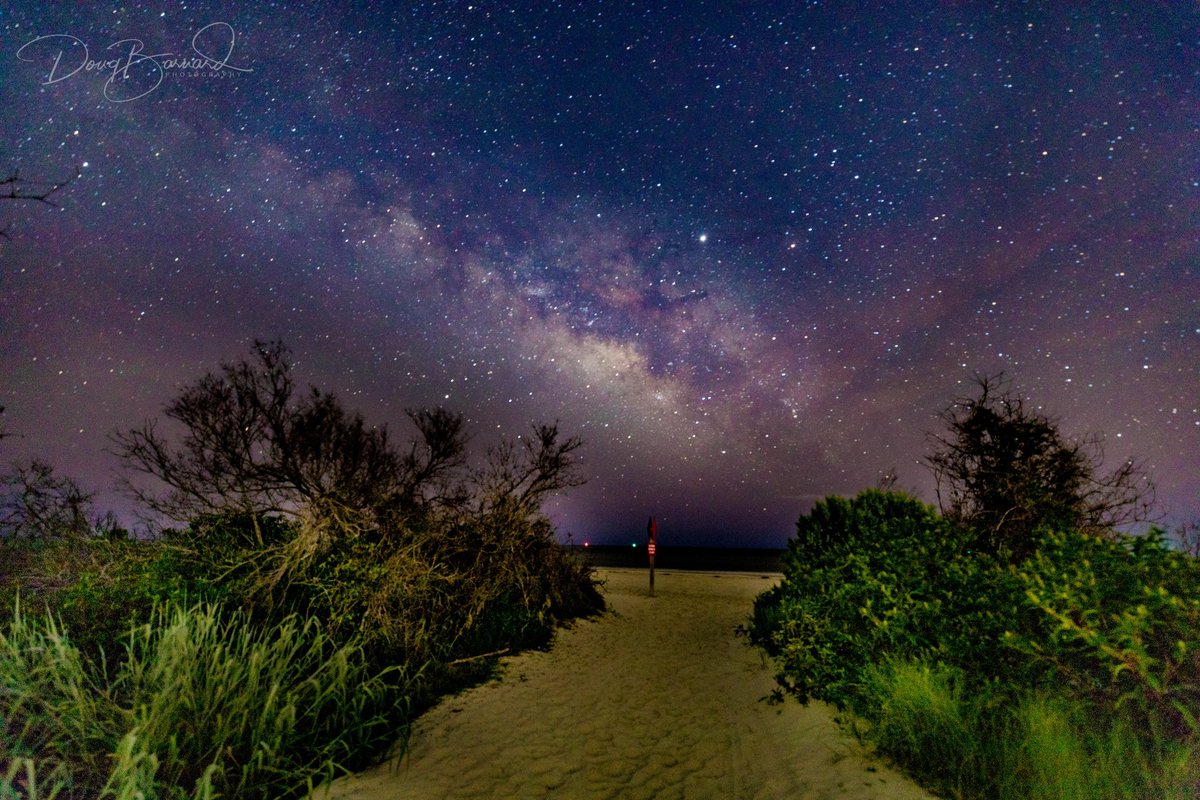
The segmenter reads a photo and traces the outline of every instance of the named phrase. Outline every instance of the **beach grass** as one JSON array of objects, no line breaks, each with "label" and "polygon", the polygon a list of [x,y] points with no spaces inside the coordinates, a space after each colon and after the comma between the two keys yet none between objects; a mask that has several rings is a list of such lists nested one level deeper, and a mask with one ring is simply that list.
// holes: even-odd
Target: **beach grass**
[{"label": "beach grass", "polygon": [[257,341],[251,357],[209,373],[186,388],[164,410],[188,435],[164,439],[154,424],[113,435],[127,468],[160,480],[154,491],[129,487],[155,518],[179,525],[134,535],[107,517],[94,522],[87,494],[43,464],[18,465],[3,477],[5,513],[0,522],[0,609],[13,609],[0,632],[0,797],[288,797],[385,757],[414,712],[478,677],[498,654],[548,642],[559,622],[600,611],[604,604],[589,569],[559,546],[553,523],[540,511],[547,498],[581,482],[574,453],[583,443],[552,424],[535,425],[525,438],[503,439],[470,463],[464,418],[442,408],[411,409],[413,440],[405,447],[316,387],[298,393],[285,344]]},{"label": "beach grass", "polygon": [[966,694],[961,670],[921,662],[888,660],[867,670],[866,692],[879,711],[869,720],[856,718],[854,725],[862,736],[928,786],[948,797],[1006,800],[1123,800],[1129,798],[1162,798],[1168,800],[1194,798],[1200,774],[1200,749],[1195,742],[1147,742],[1128,718],[1120,715],[1103,724],[1085,704],[1059,696],[1030,692],[1004,699],[986,693]]},{"label": "beach grass", "polygon": [[239,612],[224,612],[212,605],[163,605],[143,624],[130,627],[119,659],[85,657],[51,615],[29,615],[18,606],[0,630],[0,679],[3,750],[12,755],[0,785],[0,798],[166,797],[175,798],[301,796],[316,780],[328,779],[361,762],[362,756],[394,741],[418,673],[404,669],[373,670],[356,644],[336,644],[313,621],[290,617],[268,628],[258,628]]},{"label": "beach grass", "polygon": [[92,540],[6,545],[26,567],[0,586],[10,616],[0,622],[0,770],[0,799],[40,797],[289,797],[385,758],[403,741],[410,719],[441,696],[487,677],[498,654],[547,643],[559,622],[604,606],[589,570],[553,542],[546,527],[516,524],[494,530],[481,549],[449,537],[415,537],[405,548],[350,541],[298,573],[270,598],[250,592],[258,573],[239,574],[224,564],[270,565],[270,555],[248,546],[228,552],[210,545],[239,522],[215,522],[217,533],[192,539],[188,531],[145,542]]}]

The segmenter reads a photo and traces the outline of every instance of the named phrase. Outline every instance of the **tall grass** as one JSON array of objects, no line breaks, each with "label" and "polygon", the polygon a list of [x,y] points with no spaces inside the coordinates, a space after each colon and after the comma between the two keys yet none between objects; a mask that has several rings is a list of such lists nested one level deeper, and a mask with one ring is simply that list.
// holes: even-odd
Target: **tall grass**
[{"label": "tall grass", "polygon": [[1159,531],[1136,537],[1047,529],[1038,530],[1028,557],[1014,562],[977,551],[972,531],[950,524],[930,507],[905,496],[868,491],[852,499],[828,498],[799,520],[785,560],[785,581],[756,600],[753,636],[779,660],[782,685],[803,700],[813,696],[855,712],[857,728],[913,775],[947,796],[962,798],[1118,798],[1135,800],[1200,796],[1200,561],[1166,548]]},{"label": "tall grass", "polygon": [[864,674],[866,702],[878,709],[875,722],[866,732],[880,750],[904,765],[915,775],[953,795],[962,795],[963,783],[976,774],[976,762],[981,754],[977,733],[979,723],[976,704],[963,702],[961,673],[945,668],[932,668],[926,664],[913,662],[886,662],[880,666],[868,667]]},{"label": "tall grass", "polygon": [[128,630],[120,666],[84,657],[53,617],[25,615],[18,606],[0,632],[0,748],[11,756],[0,782],[0,798],[207,798],[211,797],[270,798],[297,796],[380,751],[401,726],[416,676],[397,668],[372,672],[358,643],[338,645],[311,621],[290,617],[269,628],[258,629],[241,613],[222,613],[212,605],[163,605],[155,609],[150,620]]},{"label": "tall grass", "polygon": [[1200,790],[1200,744],[1193,742],[1147,742],[1128,717],[1097,719],[1093,709],[1081,702],[1024,691],[1014,697],[984,692],[964,693],[962,672],[942,665],[892,660],[867,669],[865,691],[868,702],[879,710],[871,723],[858,719],[860,733],[928,786],[949,797],[1006,800],[1194,800]]}]

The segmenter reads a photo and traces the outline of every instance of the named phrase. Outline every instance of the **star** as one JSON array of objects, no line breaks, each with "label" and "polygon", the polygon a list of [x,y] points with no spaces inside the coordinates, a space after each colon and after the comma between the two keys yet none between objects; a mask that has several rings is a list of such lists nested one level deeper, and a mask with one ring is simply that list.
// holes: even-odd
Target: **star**
[{"label": "star", "polygon": [[[486,13],[449,3],[370,20],[338,0],[305,15],[244,4],[228,16],[229,69],[171,71],[144,97],[105,90],[113,70],[85,69],[46,86],[58,40],[47,40],[6,62],[0,102],[14,109],[0,179],[15,173],[25,190],[93,165],[43,205],[0,201],[1,425],[5,460],[39,456],[98,492],[97,503],[136,512],[112,485],[107,435],[154,417],[191,380],[247,353],[252,340],[281,337],[294,351],[303,381],[337,393],[351,409],[403,436],[406,408],[442,404],[473,421],[480,449],[543,421],[582,437],[587,482],[546,509],[561,531],[596,544],[618,540],[653,512],[692,542],[783,544],[800,512],[828,493],[853,494],[895,467],[899,484],[935,501],[933,478],[920,465],[939,414],[975,375],[1005,371],[1031,400],[1061,418],[1067,435],[1108,434],[1111,463],[1137,457],[1151,466],[1168,524],[1200,514],[1200,412],[1195,401],[1197,259],[1194,170],[1194,76],[1178,64],[1194,58],[1199,10],[1179,4],[1134,15],[1029,10],[1038,37],[1023,40],[1010,15],[905,1],[878,15],[784,2],[699,20],[664,9],[616,8],[586,25],[555,4],[529,4],[525,14]],[[194,35],[215,21],[189,5],[168,13],[127,3],[118,19],[98,7],[12,1],[1,24],[15,51],[43,31],[73,37],[98,54],[119,40],[140,40],[146,53],[191,53]],[[669,48],[653,47],[657,31],[671,31]]]}]

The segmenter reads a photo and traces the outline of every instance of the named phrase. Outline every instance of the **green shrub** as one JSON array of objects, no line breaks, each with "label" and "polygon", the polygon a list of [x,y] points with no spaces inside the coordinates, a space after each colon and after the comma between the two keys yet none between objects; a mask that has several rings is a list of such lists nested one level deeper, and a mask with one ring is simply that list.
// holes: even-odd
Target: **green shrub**
[{"label": "green shrub", "polygon": [[1047,636],[1034,637],[1023,631],[1010,632],[1004,641],[1044,669],[1046,680],[1077,696],[1089,698],[1108,707],[1125,709],[1145,737],[1177,739],[1200,738],[1200,561],[1168,547],[1160,530],[1144,536],[1109,540],[1073,533],[1048,533],[1039,549],[1018,574],[1029,603],[1053,623]]},{"label": "green shrub", "polygon": [[[1196,559],[1166,548],[1158,531],[1144,537],[1101,538],[1081,532],[1037,530],[1028,559],[1013,564],[973,549],[972,536],[913,499],[869,490],[850,500],[829,497],[800,520],[786,557],[784,581],[755,600],[752,634],[777,659],[780,683],[803,700],[813,696],[853,710],[873,741],[925,781],[953,795],[967,797],[1170,797],[1187,790],[1200,791],[1195,764],[1184,767],[1200,748],[1200,568]],[[1110,777],[1125,768],[1130,776]]]},{"label": "green shrub", "polygon": [[0,603],[10,609],[19,594],[26,609],[50,609],[71,631],[72,641],[88,658],[95,657],[101,647],[107,646],[111,658],[117,649],[112,646],[121,640],[131,624],[144,620],[156,604],[168,601],[183,604],[205,601],[220,602],[228,596],[228,588],[208,579],[175,543],[168,539],[146,540],[77,537],[65,540],[8,542],[3,555],[20,566],[10,571],[0,593]]},{"label": "green shrub", "polygon": [[[341,537],[304,560],[288,563],[298,531],[295,524],[272,518],[206,518],[153,542],[72,541],[68,566],[59,567],[67,545],[39,545],[27,572],[34,603],[52,612],[45,618],[19,614],[5,632],[1,712],[9,789],[66,797],[94,796],[108,784],[110,795],[134,797],[147,786],[159,787],[145,796],[202,797],[210,790],[226,796],[281,796],[341,769],[368,765],[393,742],[404,721],[397,715],[425,706],[443,691],[479,678],[490,663],[479,654],[545,644],[559,621],[603,608],[590,572],[553,541],[553,529],[538,515],[457,530],[455,536],[413,529],[388,540],[366,536]],[[307,679],[306,691],[288,690],[307,711],[269,731],[234,722],[234,704],[245,701],[245,713],[269,720],[271,710],[253,707],[254,698],[218,697],[218,687],[263,688],[245,671],[248,661],[281,674],[276,681]],[[198,706],[221,704],[224,726],[197,734],[192,721],[206,718]],[[314,696],[328,680],[334,709],[323,711]],[[242,610],[231,614],[193,602],[226,603]],[[423,680],[410,686],[404,675],[418,672]],[[64,571],[43,580],[53,567]]]},{"label": "green shrub", "polygon": [[320,618],[335,639],[362,635],[364,647],[379,664],[454,660],[496,650],[546,643],[558,622],[598,611],[604,606],[589,569],[556,543],[549,521],[537,514],[487,514],[468,518],[448,530],[415,526],[335,537],[319,547],[307,549],[304,530],[297,523],[267,518],[256,523],[242,518],[206,518],[175,537],[197,573],[218,576],[226,596],[241,599],[259,620],[270,621],[290,612]]},{"label": "green shrub", "polygon": [[[226,365],[190,385],[164,411],[181,429],[178,436],[162,437],[153,423],[112,437],[129,468],[159,481],[137,495],[150,509],[187,526],[152,541],[131,541],[111,523],[91,524],[82,512],[86,496],[39,464],[15,475],[12,487],[38,487],[43,502],[13,506],[0,576],[0,602],[20,596],[49,611],[44,622],[18,615],[9,628],[0,697],[9,790],[32,791],[35,778],[52,795],[155,796],[157,785],[176,796],[296,792],[295,777],[374,759],[387,739],[393,700],[422,704],[476,675],[500,651],[546,643],[558,623],[604,608],[591,572],[557,545],[554,528],[540,510],[546,498],[581,483],[576,454],[582,440],[561,435],[557,425],[534,425],[530,434],[489,447],[480,463],[469,466],[463,417],[440,408],[408,411],[416,436],[407,446],[395,447],[384,426],[369,425],[326,391],[296,391],[287,348],[280,342],[256,343],[254,357]],[[295,695],[315,717],[293,726],[294,708],[262,730],[242,712],[267,721],[282,707],[276,688]],[[274,682],[259,687],[274,706],[262,708],[202,676],[253,688],[259,669]],[[392,696],[403,670],[422,672],[422,685]],[[210,705],[220,724],[207,725]],[[196,733],[197,719],[212,731]]]},{"label": "green shrub", "polygon": [[[990,557],[970,551],[971,535],[938,516],[933,508],[905,495],[867,490],[851,500],[829,497],[798,521],[796,538],[789,543],[781,586],[755,600],[753,637],[778,658],[787,685],[803,699],[810,695],[844,706],[857,707],[864,668],[881,657],[941,660],[978,673],[981,684],[1011,672],[1019,659],[999,642],[1024,603],[1021,587],[1008,569]],[[1030,626],[1039,622],[1028,614]]]}]

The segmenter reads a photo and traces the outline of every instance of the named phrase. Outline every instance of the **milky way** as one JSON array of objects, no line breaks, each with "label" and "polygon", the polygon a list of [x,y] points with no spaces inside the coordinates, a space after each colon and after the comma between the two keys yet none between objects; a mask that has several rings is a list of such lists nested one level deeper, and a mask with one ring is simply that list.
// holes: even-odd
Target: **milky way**
[{"label": "milky way", "polygon": [[1104,433],[1109,466],[1139,456],[1155,480],[1169,523],[1200,515],[1200,15],[1192,4],[1034,4],[981,11],[930,3],[892,4],[882,13],[814,3],[742,4],[410,4],[391,14],[356,3],[299,4],[71,5],[12,2],[0,18],[0,169],[48,181],[83,172],[55,197],[58,205],[0,202],[0,380],[5,460],[37,454],[120,508],[106,436],[156,415],[185,382],[248,351],[254,338],[282,337],[294,351],[299,378],[333,391],[370,420],[403,431],[405,407],[441,404],[469,418],[479,446],[553,419],[586,442],[581,468],[589,481],[551,506],[561,532],[578,540],[627,541],[655,514],[664,540],[780,545],[813,499],[869,486],[894,467],[902,487],[934,499],[923,457],[940,409],[969,389],[972,375],[1003,373],[1074,435]]}]

